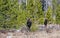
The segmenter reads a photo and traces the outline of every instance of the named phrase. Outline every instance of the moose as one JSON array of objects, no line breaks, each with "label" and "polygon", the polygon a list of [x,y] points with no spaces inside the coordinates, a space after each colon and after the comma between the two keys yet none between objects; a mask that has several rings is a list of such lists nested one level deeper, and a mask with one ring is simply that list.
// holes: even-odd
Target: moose
[{"label": "moose", "polygon": [[31,25],[32,27],[32,22],[30,18],[28,18],[27,21],[27,27],[30,32]]}]

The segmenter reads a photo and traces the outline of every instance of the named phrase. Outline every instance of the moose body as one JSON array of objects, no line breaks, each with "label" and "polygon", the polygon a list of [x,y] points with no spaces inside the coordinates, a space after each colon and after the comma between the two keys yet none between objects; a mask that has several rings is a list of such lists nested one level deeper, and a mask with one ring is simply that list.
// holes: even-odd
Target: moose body
[{"label": "moose body", "polygon": [[27,26],[29,30],[30,30],[32,23],[31,19],[28,19],[27,22]]}]

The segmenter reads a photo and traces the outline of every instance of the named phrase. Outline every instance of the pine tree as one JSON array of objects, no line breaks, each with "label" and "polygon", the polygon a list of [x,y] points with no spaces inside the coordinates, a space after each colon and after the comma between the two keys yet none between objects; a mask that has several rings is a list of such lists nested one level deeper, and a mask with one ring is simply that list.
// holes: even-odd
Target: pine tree
[{"label": "pine tree", "polygon": [[60,24],[60,4],[58,5],[57,6],[56,17],[56,23],[59,24]]},{"label": "pine tree", "polygon": [[52,22],[56,23],[56,15],[57,11],[56,13],[57,9],[57,0],[52,0],[53,12],[53,19],[54,21]]},{"label": "pine tree", "polygon": [[52,19],[53,21],[52,15],[52,11],[51,7],[48,7],[48,9],[46,13],[46,18],[47,18],[49,22],[53,22]]},{"label": "pine tree", "polygon": [[36,20],[34,21],[38,21],[39,19],[39,22],[43,22],[41,20],[43,19],[44,15],[43,11],[42,10],[42,4],[40,0],[28,0],[27,5],[27,11],[30,17],[32,17],[32,18]]},{"label": "pine tree", "polygon": [[39,1],[36,0],[36,3],[37,11],[38,19],[40,24],[43,24],[44,20],[44,13],[42,7],[43,9],[41,0],[37,0]]},{"label": "pine tree", "polygon": [[0,23],[1,21],[0,25],[1,27],[6,28],[16,28],[17,24],[17,16],[19,8],[17,7],[19,7],[18,2],[17,0],[0,0],[0,15],[1,13],[0,18]]}]

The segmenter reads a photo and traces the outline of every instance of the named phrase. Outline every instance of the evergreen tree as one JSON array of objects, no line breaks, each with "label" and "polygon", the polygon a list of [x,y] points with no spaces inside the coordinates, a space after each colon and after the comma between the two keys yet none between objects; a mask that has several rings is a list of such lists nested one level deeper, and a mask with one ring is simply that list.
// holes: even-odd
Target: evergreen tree
[{"label": "evergreen tree", "polygon": [[56,13],[57,9],[57,0],[52,0],[53,12],[53,22],[56,23],[56,15],[57,11]]},{"label": "evergreen tree", "polygon": [[16,28],[17,24],[18,26],[17,21],[17,17],[19,9],[18,6],[19,8],[18,1],[16,0],[0,0],[0,15],[1,13],[0,18],[0,23],[1,21],[0,25],[1,27],[6,28]]},{"label": "evergreen tree", "polygon": [[37,11],[38,19],[40,24],[43,24],[44,20],[44,13],[42,7],[43,9],[42,5],[41,0],[37,0],[39,1],[36,0],[36,3]]},{"label": "evergreen tree", "polygon": [[59,24],[60,24],[60,4],[58,5],[57,6],[56,17],[56,23]]},{"label": "evergreen tree", "polygon": [[43,19],[44,15],[43,11],[42,10],[42,4],[40,0],[28,0],[27,5],[27,11],[30,17],[32,17],[32,18],[36,20],[34,21],[38,21],[39,19],[39,22],[43,22],[40,20]]},{"label": "evergreen tree", "polygon": [[53,22],[52,19],[53,21],[52,14],[52,8],[50,7],[48,7],[48,9],[46,13],[46,18],[47,18],[49,22]]}]

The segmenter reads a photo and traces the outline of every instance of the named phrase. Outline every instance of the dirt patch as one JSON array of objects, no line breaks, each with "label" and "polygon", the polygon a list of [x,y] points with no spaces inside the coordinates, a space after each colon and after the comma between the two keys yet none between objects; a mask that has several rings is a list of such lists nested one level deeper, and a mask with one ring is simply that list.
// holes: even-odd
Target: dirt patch
[{"label": "dirt patch", "polygon": [[44,27],[45,26],[40,26],[38,30],[34,32],[30,32],[26,30],[28,29],[23,28],[21,32],[21,30],[18,30],[14,32],[6,32],[4,33],[0,32],[0,38],[60,38],[60,27],[58,26],[48,26],[48,31],[47,33]]}]

